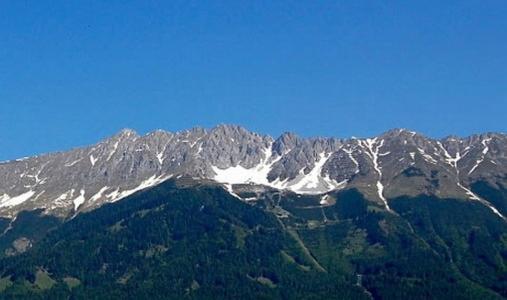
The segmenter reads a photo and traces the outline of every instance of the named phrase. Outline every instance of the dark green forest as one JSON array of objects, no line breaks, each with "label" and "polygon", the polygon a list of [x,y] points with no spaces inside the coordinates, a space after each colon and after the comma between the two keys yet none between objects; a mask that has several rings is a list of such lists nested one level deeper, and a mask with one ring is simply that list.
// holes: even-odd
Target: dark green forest
[{"label": "dark green forest", "polygon": [[[257,201],[245,203],[232,196],[219,186],[207,184],[182,184],[175,181],[167,181],[161,185],[64,221],[44,215],[39,211],[25,213],[19,216],[13,229],[0,238],[0,247],[5,250],[17,235],[27,236],[34,240],[33,248],[22,254],[3,257],[0,261],[0,298],[6,299],[322,299],[507,299],[507,224],[482,204],[456,199],[439,199],[431,196],[403,197],[389,201],[394,213],[387,212],[367,200],[355,189],[332,193],[333,205],[319,206],[320,197],[271,191]],[[477,184],[475,192],[495,194],[495,201],[506,203],[505,191],[493,191],[484,184]],[[4,230],[9,223],[1,219],[0,225]]]}]

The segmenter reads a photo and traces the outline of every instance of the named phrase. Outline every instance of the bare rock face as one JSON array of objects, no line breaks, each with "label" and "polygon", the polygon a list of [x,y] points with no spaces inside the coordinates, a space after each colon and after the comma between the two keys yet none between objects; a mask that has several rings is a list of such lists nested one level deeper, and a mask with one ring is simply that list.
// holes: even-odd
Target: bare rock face
[{"label": "bare rock face", "polygon": [[440,140],[431,139],[416,133],[402,129],[391,130],[377,137],[368,139],[302,138],[288,132],[276,139],[255,133],[238,126],[221,125],[211,129],[195,128],[180,132],[155,131],[143,136],[127,129],[92,146],[0,163],[0,216],[14,217],[22,210],[44,209],[45,213],[67,217],[123,198],[141,189],[155,185],[171,177],[187,176],[225,183],[232,192],[232,184],[262,185],[271,189],[286,190],[303,194],[320,194],[343,188],[357,188],[373,201],[389,210],[389,199],[405,195],[433,194],[442,197],[456,197],[480,202],[494,210],[491,204],[473,193],[470,188],[471,184],[480,180],[495,186],[507,186],[507,136],[499,133],[489,133],[462,138],[450,137]]},{"label": "bare rock face", "polygon": [[5,255],[8,256],[12,256],[24,253],[25,252],[32,247],[32,243],[31,242],[28,238],[24,237],[20,237],[12,242],[12,247],[6,249],[5,251]]}]

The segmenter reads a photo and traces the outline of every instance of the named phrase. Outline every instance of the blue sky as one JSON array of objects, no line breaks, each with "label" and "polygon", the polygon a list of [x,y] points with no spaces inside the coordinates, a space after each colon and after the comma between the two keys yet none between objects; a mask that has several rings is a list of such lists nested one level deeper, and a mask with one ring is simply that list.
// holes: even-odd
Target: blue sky
[{"label": "blue sky", "polygon": [[284,131],[292,131],[303,136],[372,136],[394,127],[406,127],[436,138],[450,134],[465,135],[487,131],[507,131],[507,1],[166,1],[66,1],[0,1],[0,160],[9,159],[93,143],[128,126],[142,133],[159,128],[174,131],[196,126],[210,127],[220,123],[240,124],[252,130],[276,136]]}]

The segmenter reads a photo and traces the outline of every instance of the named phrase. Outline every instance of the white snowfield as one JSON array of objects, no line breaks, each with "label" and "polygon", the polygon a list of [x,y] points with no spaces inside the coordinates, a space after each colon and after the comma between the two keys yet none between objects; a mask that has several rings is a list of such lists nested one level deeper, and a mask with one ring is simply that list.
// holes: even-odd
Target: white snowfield
[{"label": "white snowfield", "polygon": [[280,157],[273,159],[272,158],[270,147],[266,149],[264,155],[264,159],[256,166],[252,168],[248,169],[238,164],[237,166],[232,167],[225,169],[221,169],[215,166],[212,166],[213,171],[216,173],[214,180],[221,183],[236,184],[252,183],[265,185],[269,186],[271,185],[267,178],[268,174],[271,170],[272,166],[282,157]]},{"label": "white snowfield", "polygon": [[10,207],[18,205],[28,200],[33,196],[35,195],[35,191],[30,190],[26,192],[14,197],[10,197],[9,195],[5,194],[1,196],[0,197],[0,207]]},{"label": "white snowfield", "polygon": [[322,169],[332,154],[320,153],[318,160],[315,163],[313,168],[308,174],[304,174],[304,168],[300,170],[299,175],[295,179],[280,181],[278,178],[271,182],[268,179],[268,175],[275,163],[283,156],[273,157],[271,147],[267,147],[264,152],[264,159],[258,165],[251,168],[246,168],[240,165],[223,169],[213,166],[211,167],[215,173],[214,180],[220,183],[233,184],[256,184],[269,186],[278,189],[291,191],[302,194],[321,194],[344,187],[347,181],[341,182],[337,182],[329,178],[329,175],[322,176]]}]

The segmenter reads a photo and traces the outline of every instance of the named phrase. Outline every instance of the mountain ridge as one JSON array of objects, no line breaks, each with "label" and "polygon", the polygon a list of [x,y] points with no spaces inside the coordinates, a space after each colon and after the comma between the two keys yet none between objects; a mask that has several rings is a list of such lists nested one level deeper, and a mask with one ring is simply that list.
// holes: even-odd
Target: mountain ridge
[{"label": "mountain ridge", "polygon": [[[407,127],[395,127],[383,131],[376,135],[368,136],[358,136],[354,135],[346,137],[344,136],[322,135],[302,135],[294,131],[284,131],[278,135],[264,134],[273,138],[277,136],[279,138],[287,134],[295,136],[302,139],[324,139],[333,138],[341,140],[354,139],[365,139],[374,136],[381,136],[391,131],[399,131],[414,132],[429,139],[438,140],[445,140],[449,138],[464,139],[470,138],[476,136],[495,134],[498,135],[507,135],[507,132],[497,131],[474,132],[466,135],[451,134],[439,137],[431,136],[412,129]],[[98,142],[104,141],[119,135],[123,132],[129,132],[140,137],[152,134],[159,132],[180,133],[197,129],[211,130],[214,128],[221,126],[230,126],[241,127],[248,131],[253,131],[242,125],[231,123],[221,123],[212,127],[198,126],[194,126],[188,129],[176,130],[173,131],[160,128],[155,129],[142,133],[135,129],[130,127],[124,127],[113,133],[98,139]],[[29,158],[57,153],[66,152],[89,146],[91,144],[81,144],[83,145],[72,146],[62,150],[45,151],[31,155],[22,156],[15,158],[5,159],[0,161],[1,164],[22,160]]]},{"label": "mountain ridge", "polygon": [[104,203],[117,201],[140,189],[155,185],[170,177],[183,176],[215,180],[226,185],[231,192],[234,184],[259,184],[282,190],[290,190],[297,193],[324,194],[333,190],[345,188],[357,188],[370,199],[379,203],[389,210],[388,199],[403,195],[434,194],[440,197],[450,196],[479,201],[488,206],[499,216],[505,214],[471,191],[470,186],[479,179],[485,180],[493,185],[507,185],[507,135],[500,133],[475,134],[464,138],[451,136],[441,139],[433,139],[403,128],[391,129],[374,138],[353,138],[348,139],[316,137],[304,138],[290,132],[284,133],[277,138],[253,132],[237,125],[221,124],[210,129],[198,127],[176,132],[157,130],[141,135],[131,129],[126,129],[93,145],[0,163],[0,176],[5,179],[0,185],[0,215],[13,217],[22,210],[41,208],[50,214],[65,215],[96,208]]},{"label": "mountain ridge", "polygon": [[[379,133],[378,135],[370,136],[371,137],[353,135],[348,137],[344,137],[319,135],[304,136],[292,131],[284,131],[275,139],[275,135],[263,134],[277,140],[286,135],[292,136],[299,139],[306,139],[310,140],[323,139],[353,140],[354,139],[365,139],[377,136],[383,136],[390,132],[402,131],[416,134],[428,139],[441,141],[445,140],[454,139],[462,140],[477,137],[494,135],[505,136],[507,135],[507,133],[499,131],[493,131],[479,132],[463,135],[450,134],[439,138],[427,135],[409,128],[401,127],[395,127]],[[187,129],[172,131],[160,128],[149,131],[144,133],[140,133],[135,129],[128,127],[123,128],[116,132],[99,139],[97,143],[90,145],[94,145],[120,135],[128,133],[140,137],[148,136],[159,133],[169,133],[176,134],[194,130],[208,130],[208,131],[221,126],[228,126],[239,127],[249,131],[251,131],[244,126],[237,124],[222,123],[213,127],[195,126]],[[48,151],[26,156],[22,156],[17,158],[7,159],[0,161],[0,165],[28,159],[43,156],[67,152],[83,148],[89,147],[90,143],[85,145],[73,146],[63,150]]]}]

